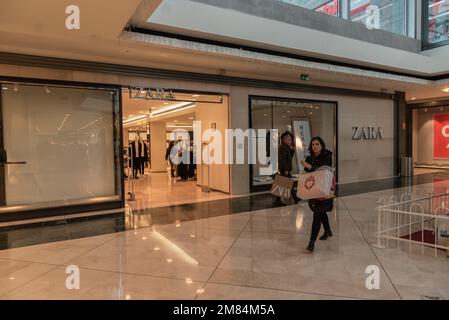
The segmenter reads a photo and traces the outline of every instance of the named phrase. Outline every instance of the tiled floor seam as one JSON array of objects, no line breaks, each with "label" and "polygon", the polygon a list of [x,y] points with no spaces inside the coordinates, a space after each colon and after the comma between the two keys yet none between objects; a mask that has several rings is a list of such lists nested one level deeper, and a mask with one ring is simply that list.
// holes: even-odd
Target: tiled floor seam
[{"label": "tiled floor seam", "polygon": [[0,260],[6,261],[10,261],[21,262],[30,263],[46,265],[54,266],[59,267],[65,265],[63,264],[59,264],[43,262],[34,261],[23,259],[14,259],[0,258]]},{"label": "tiled floor seam", "polygon": [[[84,267],[80,267],[80,270],[94,271],[112,273],[124,275],[137,276],[151,277],[154,278],[170,280],[185,281],[186,281],[186,278],[165,276],[159,275],[145,274],[141,273],[127,272],[111,270],[94,268]],[[202,283],[206,281],[204,280],[198,280],[192,279],[192,281],[198,283]]]},{"label": "tiled floor seam", "polygon": [[104,242],[98,246],[90,249],[80,255],[70,259],[67,261],[61,264],[53,264],[29,261],[24,260],[4,259],[3,260],[21,261],[26,262],[45,265],[50,265],[55,267],[52,269],[34,278],[20,286],[11,290],[4,294],[0,296],[0,299],[13,291],[18,290],[32,281],[38,280],[38,279],[43,277],[49,273],[67,264],[71,261],[78,258],[83,255],[88,253],[104,245],[109,242],[114,240],[114,238]]},{"label": "tiled floor seam", "polygon": [[345,296],[329,294],[313,292],[302,291],[287,289],[283,289],[267,287],[260,287],[243,284],[239,284],[222,282],[218,282],[210,281],[212,282],[208,282],[208,284],[224,285],[238,287],[242,287],[255,289],[259,289],[275,291],[293,293],[312,295],[323,296],[327,297],[342,298],[350,299],[363,300],[370,300],[367,298],[353,297],[349,296]]},{"label": "tiled floor seam", "polygon": [[62,264],[62,266],[68,264],[72,261],[74,261],[79,258],[87,254],[92,251],[93,251],[109,243],[110,242],[114,241],[118,237],[118,233],[115,233],[113,237],[110,239],[105,241],[99,245],[86,251],[79,255],[72,258],[71,258]]},{"label": "tiled floor seam", "polygon": [[346,203],[343,199],[342,201],[353,221],[353,222],[358,230],[362,235],[363,238],[369,247],[369,248],[377,260],[389,281],[392,286],[401,300],[404,300],[399,291],[390,277],[386,269],[383,265],[381,261],[375,251],[373,250],[372,245],[368,240],[365,235],[361,230],[359,226],[356,221],[352,215],[350,210],[346,204]]},{"label": "tiled floor seam", "polygon": [[[237,241],[244,232],[246,228],[250,222],[252,218],[252,215],[250,215],[248,220],[242,228],[239,233],[235,238],[234,240],[226,252],[225,252],[220,260],[217,264],[213,271],[209,277],[205,282],[203,286],[200,290],[203,291],[206,287],[209,281],[210,281],[220,265],[227,255],[232,249]],[[197,293],[199,294],[196,294],[194,300],[198,300],[199,297],[201,293]]]},{"label": "tiled floor seam", "polygon": [[12,292],[18,290],[23,287],[30,283],[31,282],[36,280],[46,275],[60,267],[60,266],[55,265],[51,265],[55,267],[46,272],[28,281],[27,281],[23,284],[13,289],[12,289],[1,295],[0,296],[0,300],[7,295]]}]

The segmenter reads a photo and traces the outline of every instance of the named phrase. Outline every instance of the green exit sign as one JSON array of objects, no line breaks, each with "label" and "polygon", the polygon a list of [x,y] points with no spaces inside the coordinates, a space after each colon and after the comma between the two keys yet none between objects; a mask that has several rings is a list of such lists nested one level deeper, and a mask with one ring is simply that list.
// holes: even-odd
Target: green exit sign
[{"label": "green exit sign", "polygon": [[310,76],[307,74],[301,74],[300,79],[303,81],[308,81],[310,80]]}]

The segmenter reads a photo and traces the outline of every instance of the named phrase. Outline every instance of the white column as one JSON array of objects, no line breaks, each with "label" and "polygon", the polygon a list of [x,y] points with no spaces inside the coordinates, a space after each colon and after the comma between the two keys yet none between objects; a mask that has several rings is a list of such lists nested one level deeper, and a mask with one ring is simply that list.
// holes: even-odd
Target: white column
[{"label": "white column", "polygon": [[154,173],[167,172],[167,166],[165,158],[166,150],[167,146],[166,141],[167,138],[166,133],[166,122],[151,122],[150,127],[150,139],[151,161],[151,172]]}]

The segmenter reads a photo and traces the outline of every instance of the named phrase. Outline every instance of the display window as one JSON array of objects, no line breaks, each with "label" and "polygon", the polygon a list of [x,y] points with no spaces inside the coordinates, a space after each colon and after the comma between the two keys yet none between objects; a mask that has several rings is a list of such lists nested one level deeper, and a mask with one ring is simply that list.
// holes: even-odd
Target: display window
[{"label": "display window", "polygon": [[[308,148],[311,140],[314,136],[319,136],[325,141],[327,149],[333,152],[334,158],[334,167],[336,167],[336,122],[337,104],[333,102],[302,100],[277,98],[257,97],[250,97],[250,113],[251,121],[250,128],[255,130],[256,134],[252,139],[250,145],[250,150],[255,146],[259,147],[265,144],[267,157],[270,151],[269,147],[270,143],[275,143],[279,145],[280,141],[275,138],[276,141],[271,142],[270,129],[276,129],[279,136],[288,131],[294,135],[295,153],[292,163],[292,170],[294,178],[303,170],[301,163],[309,154]],[[251,164],[250,172],[251,178],[251,191],[260,191],[268,189],[273,184],[273,176],[277,171],[277,164],[270,164],[272,169],[270,172],[263,170],[268,164],[261,163],[258,158],[255,164]],[[266,144],[260,143],[260,140],[264,140]]]},{"label": "display window", "polygon": [[428,23],[427,30],[427,40],[430,45],[439,43],[449,41],[449,0],[428,0],[427,3],[427,19]]}]

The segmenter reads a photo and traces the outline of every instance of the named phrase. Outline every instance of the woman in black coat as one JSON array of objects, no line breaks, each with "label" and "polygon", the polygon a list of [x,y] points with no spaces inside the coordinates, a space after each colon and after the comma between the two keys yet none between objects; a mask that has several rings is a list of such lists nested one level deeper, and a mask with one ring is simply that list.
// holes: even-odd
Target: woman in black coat
[{"label": "woman in black coat", "polygon": [[[283,133],[281,137],[281,143],[279,148],[278,161],[278,170],[280,174],[285,177],[292,178],[293,164],[293,158],[295,155],[295,146],[293,142],[293,133],[287,131],[287,132]],[[293,191],[295,188],[295,183],[291,194],[295,202],[298,203],[300,199],[296,195]],[[284,205],[278,196],[276,199],[276,204],[280,205]]]},{"label": "woman in black coat", "polygon": [[[316,241],[322,224],[325,230],[324,234],[319,240],[326,240],[333,235],[331,230],[327,213],[333,210],[333,199],[319,200],[313,199],[315,200],[309,200],[309,208],[314,212],[311,236],[309,244],[307,248],[310,252],[314,251],[315,240]],[[310,155],[306,159],[306,161],[302,161],[302,165],[304,166],[306,172],[312,172],[323,166],[327,166],[332,167],[332,152],[326,149],[324,141],[320,137],[316,137],[311,140],[309,148]]]}]

